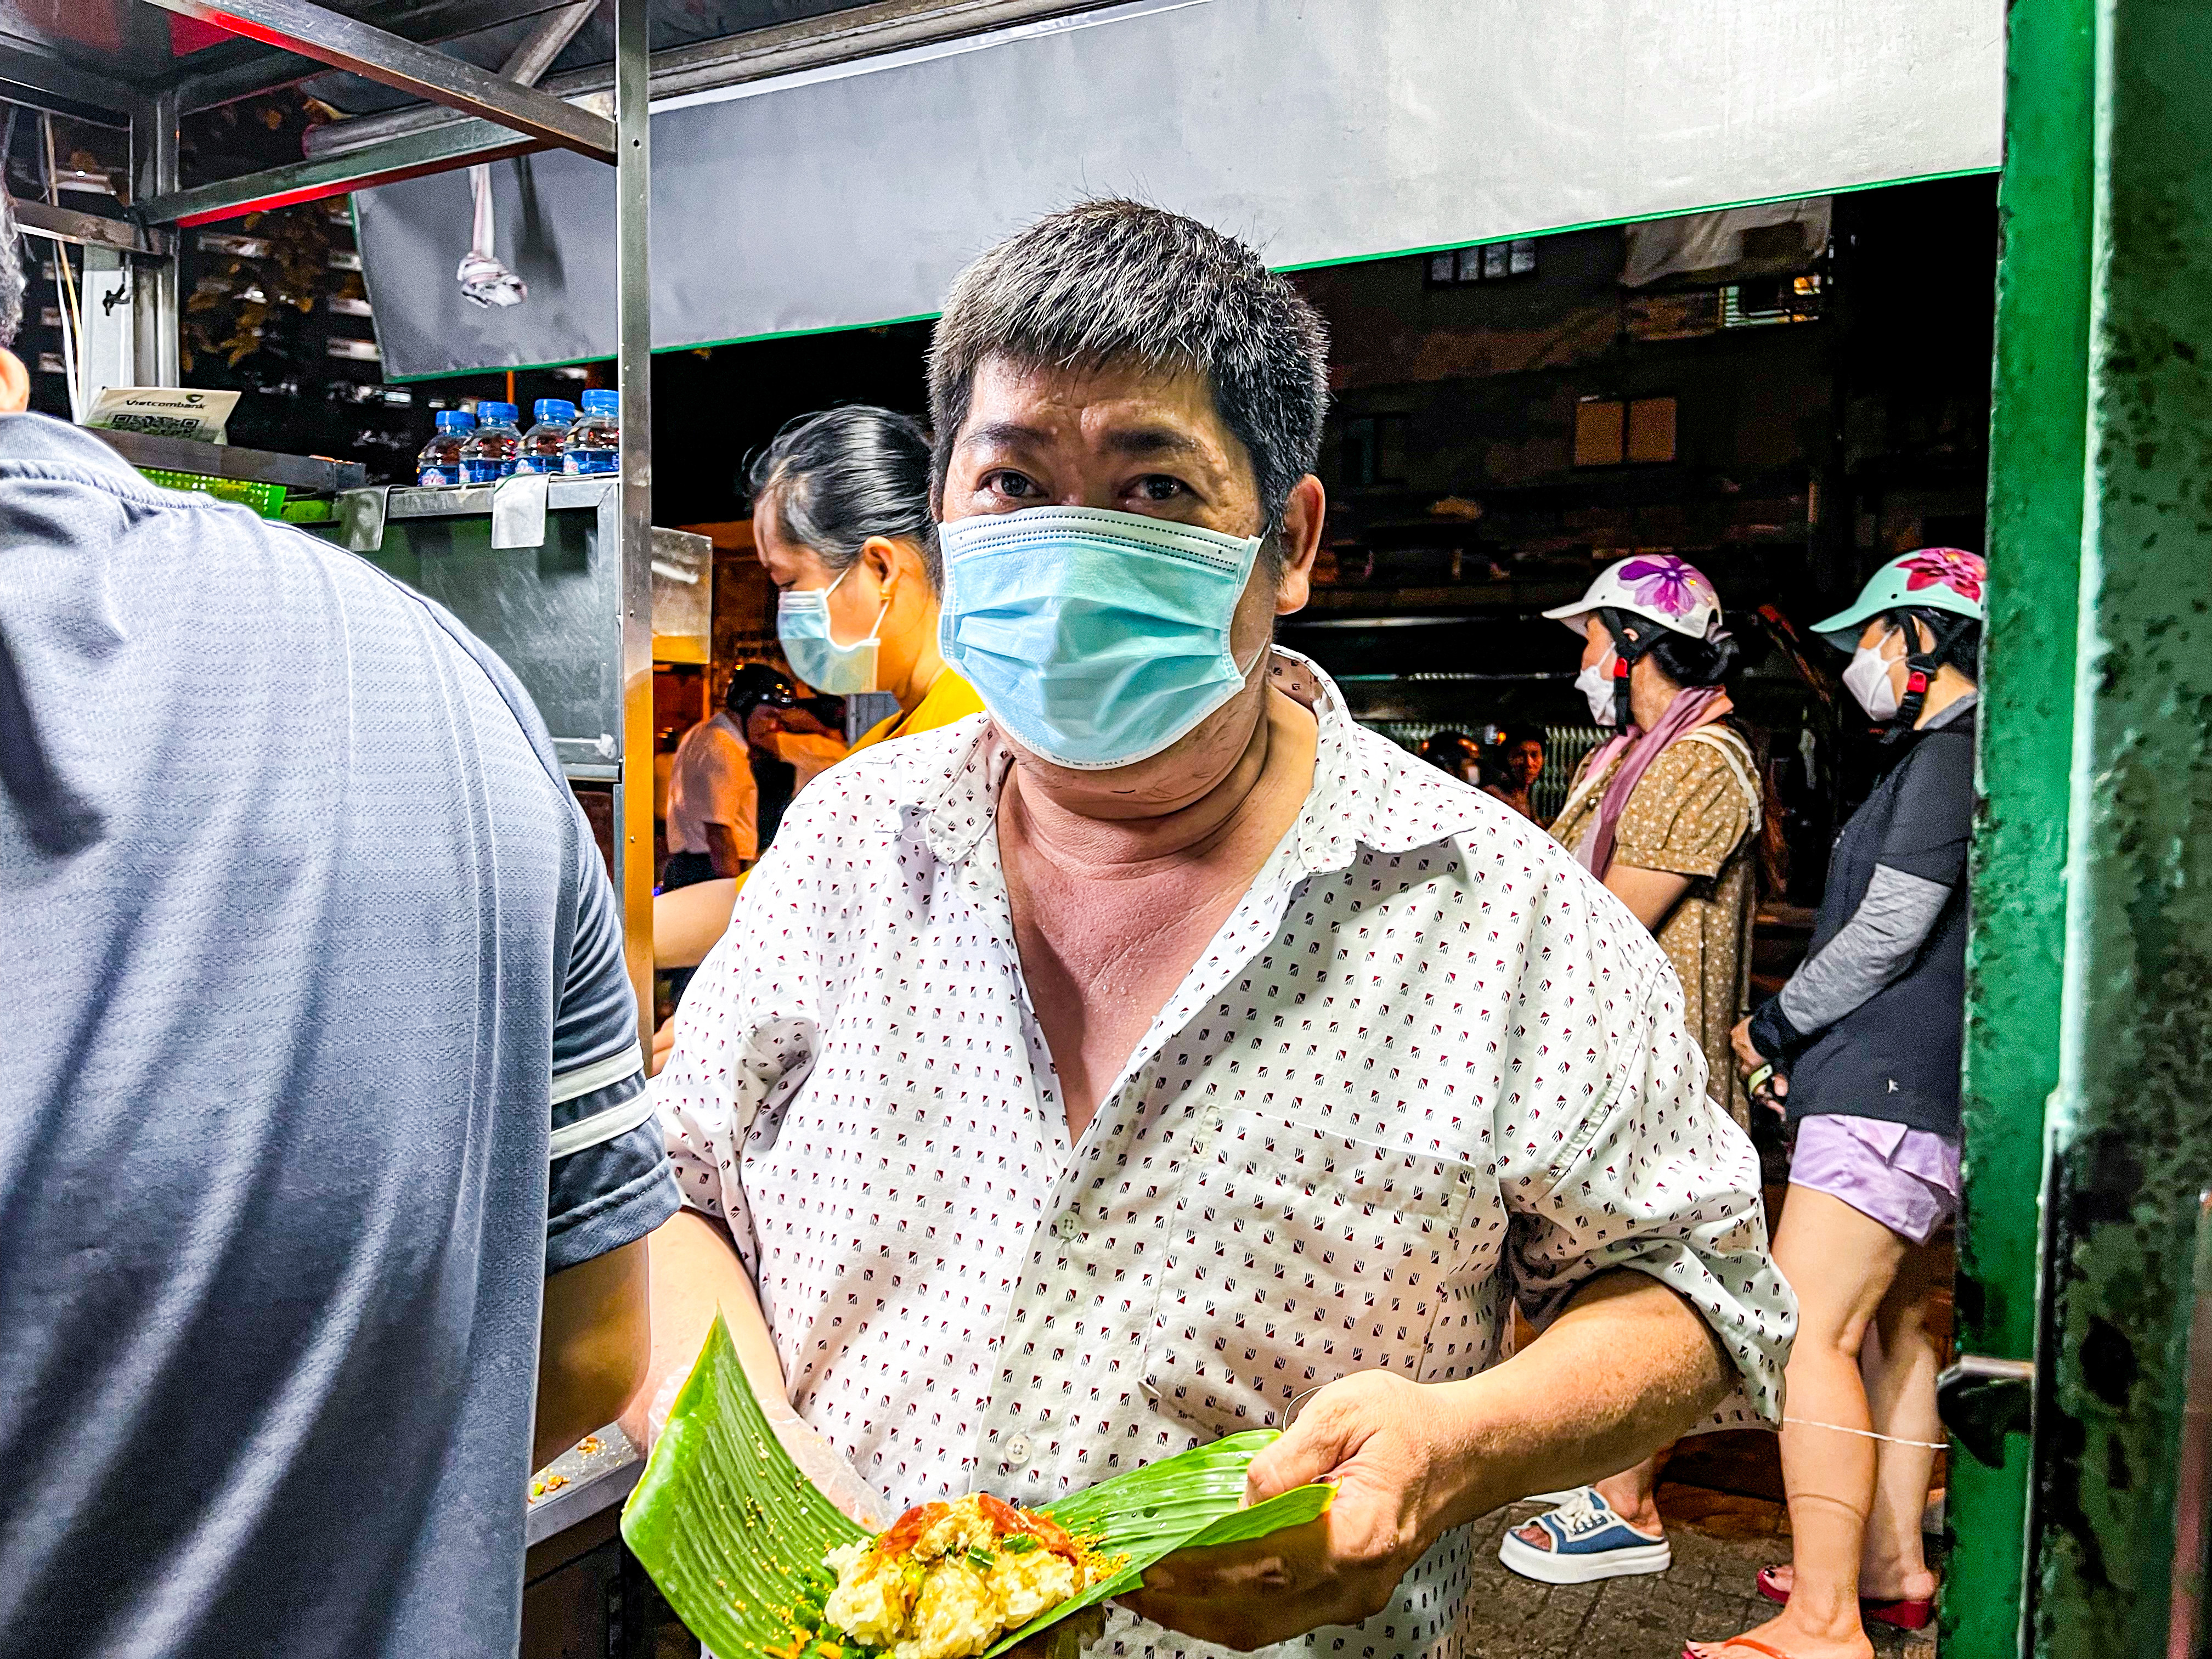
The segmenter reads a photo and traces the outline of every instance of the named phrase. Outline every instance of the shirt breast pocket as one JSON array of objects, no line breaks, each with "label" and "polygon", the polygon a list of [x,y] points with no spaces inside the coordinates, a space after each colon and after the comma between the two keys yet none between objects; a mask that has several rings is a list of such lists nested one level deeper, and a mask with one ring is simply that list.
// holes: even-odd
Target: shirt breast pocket
[{"label": "shirt breast pocket", "polygon": [[1158,1409],[1212,1435],[1284,1425],[1297,1399],[1355,1370],[1386,1369],[1419,1381],[1434,1328],[1465,1256],[1463,1226],[1482,1176],[1474,1164],[1368,1140],[1279,1115],[1238,1109],[1222,1110],[1207,1142],[1183,1164],[1157,1279],[1158,1299],[1145,1350],[1142,1386]]}]

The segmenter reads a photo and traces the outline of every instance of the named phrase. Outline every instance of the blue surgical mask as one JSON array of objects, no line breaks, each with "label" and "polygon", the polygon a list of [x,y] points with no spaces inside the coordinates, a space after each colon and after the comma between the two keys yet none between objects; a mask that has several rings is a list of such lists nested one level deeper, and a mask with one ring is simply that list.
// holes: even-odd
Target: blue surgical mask
[{"label": "blue surgical mask", "polygon": [[877,690],[878,636],[890,604],[887,598],[869,637],[851,646],[838,645],[831,636],[827,600],[858,565],[849,566],[828,589],[804,591],[784,590],[778,599],[777,635],[794,675],[818,691],[841,696]]},{"label": "blue surgical mask", "polygon": [[945,576],[939,644],[944,659],[971,684],[997,724],[1025,749],[1055,765],[1102,770],[1131,764],[1163,751],[1237,694],[1255,665],[1233,659],[1231,623],[1261,542],[1139,514],[1083,507],[1050,507],[954,520],[939,527]]}]

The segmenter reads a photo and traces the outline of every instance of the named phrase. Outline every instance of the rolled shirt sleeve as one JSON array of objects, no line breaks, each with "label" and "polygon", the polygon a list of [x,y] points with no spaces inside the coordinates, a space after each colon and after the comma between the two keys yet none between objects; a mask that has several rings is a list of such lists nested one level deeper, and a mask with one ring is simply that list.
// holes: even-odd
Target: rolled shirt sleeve
[{"label": "rolled shirt sleeve", "polygon": [[1742,1395],[1760,1421],[1779,1422],[1783,1372],[1797,1321],[1794,1294],[1771,1262],[1761,1203],[1757,1154],[1745,1133],[1707,1094],[1705,1060],[1685,1026],[1680,988],[1670,969],[1640,949],[1630,954],[1622,991],[1598,990],[1601,1012],[1589,1064],[1599,1091],[1594,1104],[1559,1138],[1500,1127],[1501,1184],[1516,1217],[1509,1265],[1516,1293],[1533,1322],[1547,1323],[1577,1288],[1600,1273],[1624,1267],[1647,1273],[1685,1297],[1713,1329],[1740,1374]]}]

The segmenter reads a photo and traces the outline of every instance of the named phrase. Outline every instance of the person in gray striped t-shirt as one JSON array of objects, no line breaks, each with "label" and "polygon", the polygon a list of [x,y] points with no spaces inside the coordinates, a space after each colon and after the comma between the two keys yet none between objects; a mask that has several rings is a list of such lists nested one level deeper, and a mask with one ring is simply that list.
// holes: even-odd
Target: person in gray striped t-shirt
[{"label": "person in gray striped t-shirt", "polygon": [[[507,670],[446,612],[359,560],[236,507],[153,488],[94,435],[25,410],[24,365],[0,349],[0,1462],[11,1486],[0,1527],[0,1649],[185,1659],[512,1654],[519,1639],[526,1485],[535,1462],[612,1419],[643,1372],[647,1346],[642,1237],[677,1209],[677,1193],[643,1091],[636,1017],[605,871],[535,711]],[[0,341],[12,337],[23,280],[13,228],[0,218]]]}]

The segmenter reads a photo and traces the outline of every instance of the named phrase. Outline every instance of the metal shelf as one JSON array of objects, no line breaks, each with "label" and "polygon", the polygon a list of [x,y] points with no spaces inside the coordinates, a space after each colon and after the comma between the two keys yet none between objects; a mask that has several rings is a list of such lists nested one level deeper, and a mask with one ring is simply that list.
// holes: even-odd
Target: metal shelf
[{"label": "metal shelf", "polygon": [[363,487],[368,483],[366,465],[317,457],[290,455],[224,444],[214,444],[126,431],[86,428],[133,465],[202,476],[284,486],[292,491],[325,495]]}]

